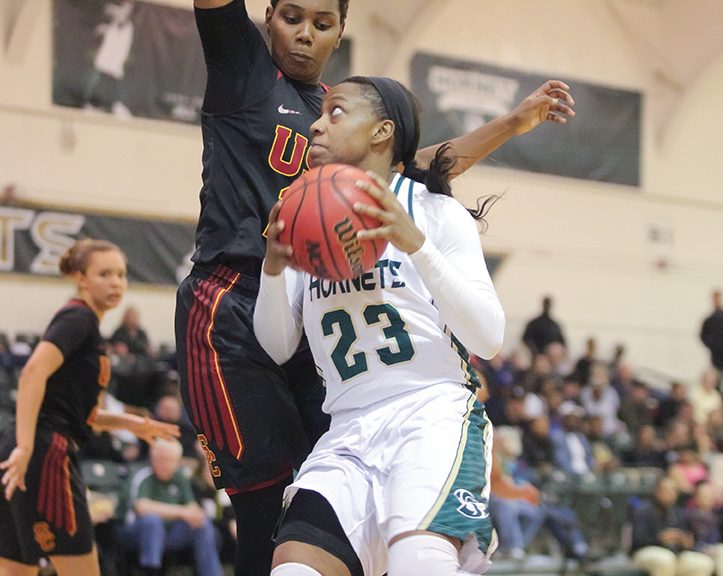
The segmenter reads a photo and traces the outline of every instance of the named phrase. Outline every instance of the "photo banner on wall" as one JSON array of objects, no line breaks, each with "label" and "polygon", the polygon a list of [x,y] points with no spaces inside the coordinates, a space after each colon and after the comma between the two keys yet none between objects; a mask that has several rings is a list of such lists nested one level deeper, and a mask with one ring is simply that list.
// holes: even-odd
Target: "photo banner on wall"
[{"label": "photo banner on wall", "polygon": [[[512,139],[482,162],[488,165],[632,186],[640,186],[641,130],[642,99],[640,93],[615,89],[560,77],[570,86],[575,102],[576,116],[565,125],[547,123],[520,137]],[[428,145],[454,138],[509,112],[529,94],[549,78],[485,64],[417,52],[411,63],[412,90],[422,103],[422,145]]]},{"label": "photo banner on wall", "polygon": [[[115,114],[120,117],[140,117],[199,124],[206,79],[205,62],[193,11],[134,0],[54,0],[53,91],[53,104]],[[345,40],[334,54],[322,79],[332,85],[350,74],[350,43]]]},{"label": "photo banner on wall", "polygon": [[176,285],[189,273],[191,265],[190,259],[194,248],[195,226],[189,222],[104,215],[81,211],[63,210],[16,204],[12,206],[0,206],[0,273],[29,274],[39,276],[58,276],[59,257],[78,239],[87,237],[111,241],[121,247],[128,259],[128,277],[130,281],[162,285]]}]

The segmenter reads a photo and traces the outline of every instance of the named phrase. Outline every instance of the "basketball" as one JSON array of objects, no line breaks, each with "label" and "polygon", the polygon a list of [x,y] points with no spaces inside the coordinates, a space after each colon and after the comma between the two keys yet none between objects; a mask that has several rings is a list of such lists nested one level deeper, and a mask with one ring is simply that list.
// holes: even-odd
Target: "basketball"
[{"label": "basketball", "polygon": [[386,248],[387,240],[361,240],[357,238],[357,231],[379,227],[379,220],[354,212],[353,207],[356,202],[378,205],[375,199],[356,187],[356,181],[363,180],[374,183],[372,178],[359,168],[341,164],[326,164],[312,169],[301,176],[284,192],[278,219],[285,222],[285,226],[279,236],[279,242],[293,246],[293,254],[291,258],[292,266],[320,278],[336,281],[356,278],[373,267]]}]

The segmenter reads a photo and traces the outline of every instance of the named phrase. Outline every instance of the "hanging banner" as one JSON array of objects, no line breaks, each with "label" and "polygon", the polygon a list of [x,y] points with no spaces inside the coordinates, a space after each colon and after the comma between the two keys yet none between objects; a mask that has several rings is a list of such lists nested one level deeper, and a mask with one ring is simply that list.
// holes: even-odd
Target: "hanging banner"
[{"label": "hanging banner", "polygon": [[[133,0],[54,0],[53,92],[52,99],[54,104],[113,114],[123,118],[140,117],[199,124],[206,79],[204,57],[192,10]],[[322,80],[333,84],[349,75],[351,57],[349,41],[344,40],[332,58]]]},{"label": "hanging banner", "polygon": [[[548,123],[521,137],[512,139],[482,162],[489,165],[632,186],[640,186],[641,129],[642,99],[640,93],[615,89],[562,78],[570,86],[576,103],[574,107],[577,115],[564,126]],[[422,145],[428,145],[450,139],[470,131],[510,111],[529,94],[549,78],[480,63],[417,53],[411,63],[412,90],[422,103]]]},{"label": "hanging banner", "polygon": [[86,237],[107,240],[116,244],[125,252],[128,260],[128,277],[130,281],[154,284],[176,285],[189,273],[191,265],[190,258],[194,250],[195,225],[185,222],[102,215],[78,211],[47,209],[35,206],[29,207],[17,204],[12,206],[0,206],[0,273],[15,273],[45,276],[59,276],[58,267],[60,256],[78,239]]}]

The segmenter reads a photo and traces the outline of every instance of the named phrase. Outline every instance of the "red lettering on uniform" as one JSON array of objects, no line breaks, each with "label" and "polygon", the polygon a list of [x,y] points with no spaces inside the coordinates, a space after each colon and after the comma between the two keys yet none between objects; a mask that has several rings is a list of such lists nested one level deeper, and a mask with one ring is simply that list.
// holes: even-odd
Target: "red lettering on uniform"
[{"label": "red lettering on uniform", "polygon": [[291,129],[283,126],[277,125],[275,138],[268,159],[269,166],[276,172],[288,177],[296,176],[300,172],[305,158],[308,139],[300,134],[295,133],[293,147],[289,153],[287,150],[291,138],[294,133]]},{"label": "red lettering on uniform", "polygon": [[47,522],[35,522],[33,525],[33,535],[35,540],[38,544],[43,552],[49,553],[55,549],[55,537]]},{"label": "red lettering on uniform", "polygon": [[215,453],[209,448],[208,444],[208,440],[206,436],[202,434],[198,434],[197,436],[200,444],[204,452],[211,475],[216,478],[221,476],[221,471],[218,466],[215,465],[216,459]]}]

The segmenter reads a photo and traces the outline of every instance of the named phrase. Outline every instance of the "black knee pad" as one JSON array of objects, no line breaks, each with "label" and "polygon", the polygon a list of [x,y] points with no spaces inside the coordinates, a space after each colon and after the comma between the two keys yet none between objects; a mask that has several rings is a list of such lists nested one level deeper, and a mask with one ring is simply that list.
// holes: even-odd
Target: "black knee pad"
[{"label": "black knee pad", "polygon": [[309,490],[299,489],[288,508],[284,512],[279,522],[275,539],[277,545],[289,541],[300,542],[318,547],[333,555],[346,565],[352,576],[364,576],[362,565],[357,555],[344,531],[334,510],[328,501],[319,493]]}]

